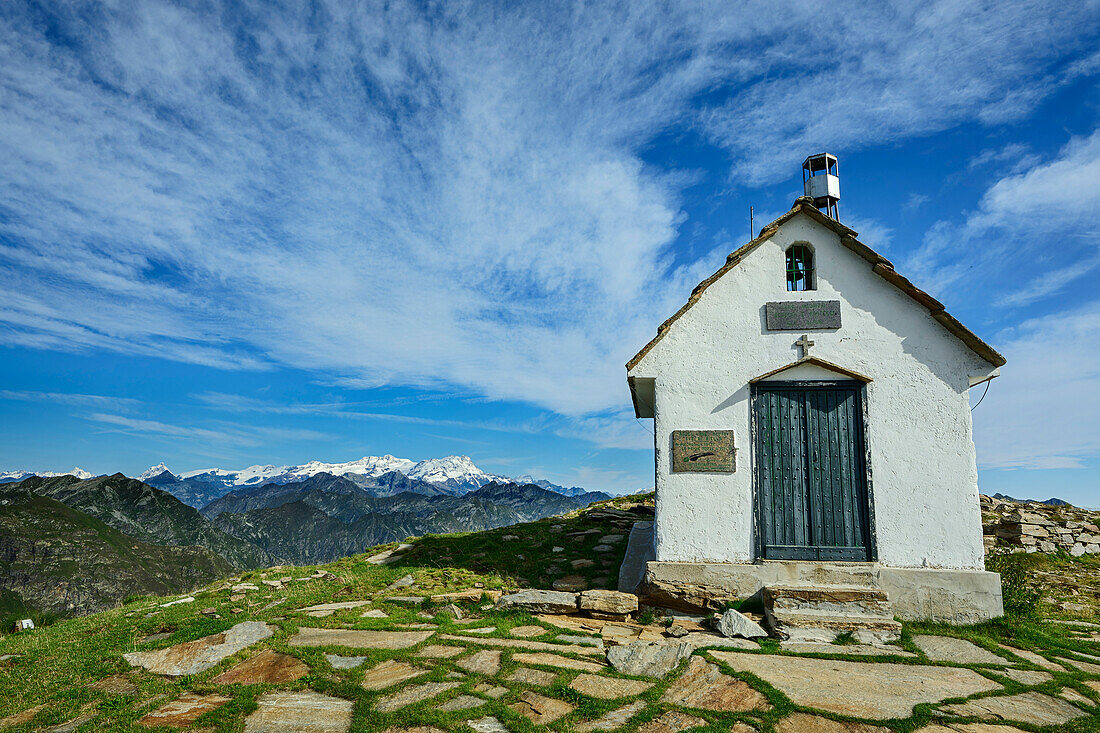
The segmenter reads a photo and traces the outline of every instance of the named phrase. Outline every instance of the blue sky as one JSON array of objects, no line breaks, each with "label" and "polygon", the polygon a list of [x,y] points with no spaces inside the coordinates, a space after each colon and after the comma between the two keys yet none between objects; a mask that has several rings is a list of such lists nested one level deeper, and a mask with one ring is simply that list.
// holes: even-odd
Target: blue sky
[{"label": "blue sky", "polygon": [[0,469],[138,471],[162,460],[175,470],[354,458],[385,452],[416,459],[461,452],[493,473],[529,473],[595,489],[637,489],[653,484],[650,425],[632,419],[622,364],[749,233],[748,208],[755,206],[757,227],[785,211],[800,192],[799,164],[823,147],[841,156],[841,219],[1010,360],[974,414],[982,490],[1100,503],[1100,95],[1100,3],[1001,2],[985,11],[973,3],[646,3],[621,4],[369,3],[3,3],[0,19],[0,277]]}]

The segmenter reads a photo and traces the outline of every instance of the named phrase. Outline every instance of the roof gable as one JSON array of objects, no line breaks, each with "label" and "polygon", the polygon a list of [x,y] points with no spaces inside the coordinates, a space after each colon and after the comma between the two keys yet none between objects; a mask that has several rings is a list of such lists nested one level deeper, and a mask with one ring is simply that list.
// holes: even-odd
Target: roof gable
[{"label": "roof gable", "polygon": [[928,310],[932,317],[976,354],[996,368],[1007,363],[1004,357],[947,312],[941,303],[894,270],[893,264],[856,238],[857,232],[818,211],[809,197],[799,197],[790,210],[763,228],[758,236],[730,254],[722,267],[694,288],[686,303],[674,314],[660,325],[654,338],[641,349],[626,365],[628,371],[634,368],[664,336],[673,323],[695,304],[706,289],[739,263],[749,254],[774,236],[782,225],[801,213],[836,233],[841,244],[871,264],[873,272],[893,285]]}]

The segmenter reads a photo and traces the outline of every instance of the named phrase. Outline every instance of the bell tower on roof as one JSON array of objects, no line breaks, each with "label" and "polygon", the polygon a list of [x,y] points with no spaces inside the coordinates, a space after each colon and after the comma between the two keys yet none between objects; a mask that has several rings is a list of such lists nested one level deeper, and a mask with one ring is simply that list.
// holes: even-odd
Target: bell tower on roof
[{"label": "bell tower on roof", "polygon": [[802,166],[803,172],[804,194],[813,199],[813,205],[835,220],[839,220],[838,209],[838,203],[840,196],[840,183],[838,173],[838,157],[825,152],[808,156]]}]

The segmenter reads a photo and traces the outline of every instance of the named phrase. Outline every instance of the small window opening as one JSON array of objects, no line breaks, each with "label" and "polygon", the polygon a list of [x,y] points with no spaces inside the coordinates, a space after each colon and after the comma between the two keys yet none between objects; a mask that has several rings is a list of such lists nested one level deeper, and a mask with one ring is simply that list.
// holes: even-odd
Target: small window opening
[{"label": "small window opening", "polygon": [[816,289],[814,267],[814,255],[812,249],[806,245],[795,244],[788,248],[786,256],[787,291],[807,291]]}]

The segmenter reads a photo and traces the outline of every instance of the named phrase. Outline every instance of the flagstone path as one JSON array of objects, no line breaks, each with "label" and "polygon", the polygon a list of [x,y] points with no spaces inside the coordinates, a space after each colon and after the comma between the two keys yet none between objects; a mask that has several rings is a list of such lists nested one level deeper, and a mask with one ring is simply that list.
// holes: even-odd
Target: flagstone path
[{"label": "flagstone path", "polygon": [[[698,618],[676,617],[664,627],[565,615],[501,612],[483,602],[481,589],[431,595],[452,585],[418,586],[415,578],[390,584],[462,607],[445,608],[404,604],[392,597],[342,588],[333,603],[317,603],[323,596],[304,598],[286,618],[238,623],[222,632],[159,648],[171,638],[186,639],[186,622],[161,620],[160,636],[123,655],[134,669],[122,673],[118,657],[98,677],[79,681],[85,699],[60,712],[32,706],[0,722],[68,733],[93,731],[121,705],[132,711],[125,725],[231,729],[254,733],[346,733],[352,729],[384,733],[518,733],[522,731],[668,733],[703,728],[740,733],[887,733],[899,728],[916,733],[1018,733],[1044,726],[1063,726],[1091,715],[1100,718],[1100,665],[1080,647],[1011,648],[946,636],[916,634],[895,646],[730,639],[703,628]],[[914,720],[915,705],[930,705]],[[370,617],[359,612],[374,602]],[[201,628],[212,629],[208,613]]]},{"label": "flagstone path", "polygon": [[795,704],[850,716],[869,719],[905,718],[911,716],[914,705],[1002,689],[1000,685],[970,669],[907,664],[862,662],[712,651],[708,655],[727,664],[736,671],[754,673],[787,695]]}]

